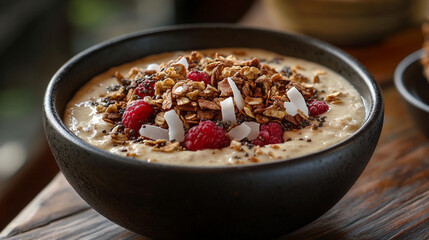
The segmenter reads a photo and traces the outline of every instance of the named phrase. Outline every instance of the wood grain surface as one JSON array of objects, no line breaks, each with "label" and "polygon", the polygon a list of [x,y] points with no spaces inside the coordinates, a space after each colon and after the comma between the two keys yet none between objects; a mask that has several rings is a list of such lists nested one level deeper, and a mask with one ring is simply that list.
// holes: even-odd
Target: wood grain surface
[{"label": "wood grain surface", "polygon": [[[385,122],[380,141],[373,156],[364,172],[352,188],[339,203],[324,215],[312,223],[279,239],[429,239],[429,141],[416,128],[403,107],[400,97],[392,85],[383,86],[385,101]],[[70,186],[60,173],[20,214],[0,234],[0,239],[146,239],[111,222],[96,212],[85,203]]]}]

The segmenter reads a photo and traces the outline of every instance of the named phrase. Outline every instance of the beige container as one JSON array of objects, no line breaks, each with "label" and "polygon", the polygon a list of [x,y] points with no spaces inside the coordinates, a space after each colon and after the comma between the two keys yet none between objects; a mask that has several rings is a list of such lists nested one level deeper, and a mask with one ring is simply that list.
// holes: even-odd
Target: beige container
[{"label": "beige container", "polygon": [[322,39],[335,44],[346,45],[364,44],[376,41],[394,32],[419,21],[423,18],[428,0],[264,0],[264,5],[273,21],[280,27],[285,30],[289,30],[306,34]]}]

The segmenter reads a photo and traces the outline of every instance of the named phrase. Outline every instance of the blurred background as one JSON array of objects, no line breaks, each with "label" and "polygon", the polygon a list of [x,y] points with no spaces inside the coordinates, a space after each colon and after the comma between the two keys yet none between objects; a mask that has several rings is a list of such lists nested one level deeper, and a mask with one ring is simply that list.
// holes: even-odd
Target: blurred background
[{"label": "blurred background", "polygon": [[[0,4],[0,137],[0,230],[55,176],[58,169],[46,143],[42,121],[42,100],[45,88],[54,72],[71,57],[81,51],[97,43],[125,34],[160,26],[189,23],[224,22],[307,34],[330,42],[341,47],[363,62],[380,61],[379,68],[394,68],[400,59],[389,58],[388,53],[403,45],[410,47],[401,48],[405,56],[423,43],[419,27],[428,9],[428,0],[304,0],[300,1],[288,0],[224,0],[210,1],[188,0],[25,0],[6,1],[2,0]],[[376,69],[369,69],[380,82],[389,81],[392,76],[378,73]],[[382,59],[372,50],[382,45],[386,54]],[[403,37],[403,31],[412,33]]]}]

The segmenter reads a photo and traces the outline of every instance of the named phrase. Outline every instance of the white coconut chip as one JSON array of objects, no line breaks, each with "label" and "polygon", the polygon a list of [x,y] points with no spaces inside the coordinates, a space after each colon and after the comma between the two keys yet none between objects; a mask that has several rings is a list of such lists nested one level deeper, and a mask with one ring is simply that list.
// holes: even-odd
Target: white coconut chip
[{"label": "white coconut chip", "polygon": [[232,80],[229,76],[227,80],[233,92],[234,100],[239,110],[243,110],[244,106],[244,100],[242,96],[240,91],[233,80]]},{"label": "white coconut chip", "polygon": [[155,63],[151,63],[153,64],[149,64],[146,68],[146,70],[154,70],[158,72],[160,71],[160,65]]},{"label": "white coconut chip", "polygon": [[169,131],[166,129],[159,127],[151,125],[142,125],[142,126],[139,131],[140,135],[147,138],[155,140],[162,139],[168,140],[169,138]]},{"label": "white coconut chip", "polygon": [[245,124],[241,124],[241,125],[236,126],[233,128],[228,132],[230,136],[233,140],[235,140],[239,141],[247,137],[251,131],[251,128]]},{"label": "white coconut chip", "polygon": [[232,97],[230,97],[220,102],[222,115],[222,121],[224,122],[228,122],[228,121],[232,124],[237,123],[235,114],[234,103]]},{"label": "white coconut chip", "polygon": [[167,123],[169,128],[168,132],[169,138],[169,140],[175,140],[181,142],[183,142],[185,133],[184,129],[183,124],[180,118],[174,110],[170,110],[170,111],[165,112],[164,117]]},{"label": "white coconut chip", "polygon": [[189,65],[185,57],[183,57],[179,59],[176,63],[178,64],[182,64],[185,68],[186,69],[188,69]]},{"label": "white coconut chip", "polygon": [[297,109],[296,105],[292,102],[284,102],[284,106],[286,110],[286,111],[289,115],[294,116],[298,113],[297,110]]},{"label": "white coconut chip", "polygon": [[259,133],[260,124],[256,122],[243,122],[242,125],[246,125],[247,126],[251,129],[250,132],[247,137],[249,141],[256,139],[258,137]]},{"label": "white coconut chip", "polygon": [[[300,92],[294,87],[293,87],[287,91],[287,95],[289,99],[296,107],[298,109],[304,114],[308,117],[308,109],[304,98]],[[286,109],[286,104],[285,107]]]}]

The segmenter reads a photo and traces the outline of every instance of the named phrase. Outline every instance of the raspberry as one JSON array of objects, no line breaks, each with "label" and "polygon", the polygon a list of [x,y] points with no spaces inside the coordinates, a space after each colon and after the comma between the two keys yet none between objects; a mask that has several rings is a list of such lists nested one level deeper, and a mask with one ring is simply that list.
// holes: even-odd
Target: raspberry
[{"label": "raspberry", "polygon": [[268,144],[272,144],[281,143],[283,142],[283,131],[281,127],[278,123],[273,122],[269,122],[271,123],[261,125],[258,137],[254,140],[253,139],[252,144],[260,146],[264,146]]},{"label": "raspberry", "polygon": [[132,129],[136,131],[137,132],[141,127],[148,119],[152,117],[153,113],[153,110],[151,106],[143,100],[138,100],[131,102],[126,108],[122,117],[122,122],[124,126],[124,127]]},{"label": "raspberry", "polygon": [[138,86],[134,91],[134,95],[138,96],[141,100],[142,99],[146,96],[154,96],[154,81],[152,80],[147,80],[149,79],[145,80],[140,84]]},{"label": "raspberry", "polygon": [[193,151],[207,149],[219,149],[230,145],[230,138],[226,134],[224,130],[220,127],[215,125],[212,121],[203,121],[198,124],[200,125],[195,126],[188,130],[185,136],[184,145],[187,149]]},{"label": "raspberry", "polygon": [[329,106],[324,102],[313,99],[307,103],[309,112],[312,117],[313,115],[313,117],[318,115],[324,113],[329,110]]},{"label": "raspberry", "polygon": [[208,83],[209,85],[211,81],[210,76],[205,73],[201,71],[192,71],[188,73],[187,78],[193,81],[202,81],[207,85]]}]

